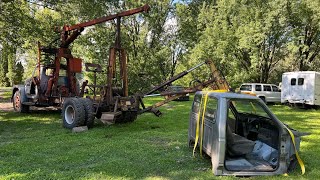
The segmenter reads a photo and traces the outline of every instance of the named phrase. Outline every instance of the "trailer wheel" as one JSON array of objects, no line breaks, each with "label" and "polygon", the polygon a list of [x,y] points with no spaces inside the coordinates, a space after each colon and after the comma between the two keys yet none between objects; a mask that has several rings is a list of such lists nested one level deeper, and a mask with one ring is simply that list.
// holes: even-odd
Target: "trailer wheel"
[{"label": "trailer wheel", "polygon": [[16,90],[18,91],[15,91],[13,98],[13,107],[15,112],[24,113],[30,112],[29,111],[30,107],[27,105],[23,105],[22,102],[22,98],[20,90]]},{"label": "trailer wheel", "polygon": [[84,107],[80,101],[76,98],[66,98],[63,104],[62,111],[62,115],[63,125],[65,128],[72,129],[72,128],[84,125],[85,112]]},{"label": "trailer wheel", "polygon": [[79,98],[78,100],[81,102],[84,108],[85,112],[84,124],[89,128],[92,128],[94,124],[94,120],[95,118],[94,113],[94,109],[93,104],[91,100],[87,98]]}]

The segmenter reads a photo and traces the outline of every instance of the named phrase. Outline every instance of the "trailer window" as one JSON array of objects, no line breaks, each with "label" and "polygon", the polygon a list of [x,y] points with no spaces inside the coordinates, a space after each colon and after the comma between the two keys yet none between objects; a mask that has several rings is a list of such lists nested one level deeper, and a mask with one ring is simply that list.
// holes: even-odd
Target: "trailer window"
[{"label": "trailer window", "polygon": [[292,78],[291,80],[291,84],[292,86],[296,85],[296,78]]},{"label": "trailer window", "polygon": [[304,78],[298,78],[298,85],[303,85],[304,83]]}]

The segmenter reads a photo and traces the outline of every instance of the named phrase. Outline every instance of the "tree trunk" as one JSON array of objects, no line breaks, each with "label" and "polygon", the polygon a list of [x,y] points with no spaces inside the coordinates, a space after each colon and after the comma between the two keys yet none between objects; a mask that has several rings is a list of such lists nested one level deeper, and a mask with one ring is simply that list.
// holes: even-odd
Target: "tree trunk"
[{"label": "tree trunk", "polygon": [[8,79],[10,86],[13,86],[14,84],[14,80],[16,76],[17,72],[15,70],[16,54],[16,47],[12,47],[12,46],[8,48],[9,52],[8,57],[8,64],[7,68],[8,66],[8,71],[6,75],[6,76]]},{"label": "tree trunk", "polygon": [[8,58],[9,54],[8,50],[8,46],[6,43],[1,45],[3,46],[3,47],[1,51],[0,68],[0,86],[4,86],[5,87],[9,86],[9,81],[7,77],[6,76],[6,75],[8,71]]}]

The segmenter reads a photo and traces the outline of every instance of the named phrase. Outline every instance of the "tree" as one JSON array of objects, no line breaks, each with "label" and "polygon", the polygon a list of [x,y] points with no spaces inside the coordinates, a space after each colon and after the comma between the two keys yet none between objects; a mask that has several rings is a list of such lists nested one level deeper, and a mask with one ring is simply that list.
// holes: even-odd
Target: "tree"
[{"label": "tree", "polygon": [[1,54],[0,63],[0,86],[7,86],[9,85],[9,81],[6,75],[8,71],[8,48],[6,44],[2,44]]},{"label": "tree", "polygon": [[0,79],[3,86],[7,86],[14,83],[15,76],[16,76],[21,72],[14,72],[15,64],[15,57],[18,49],[22,49],[22,46],[25,42],[28,37],[33,34],[36,34],[36,27],[33,19],[30,14],[29,4],[25,1],[21,0],[14,1],[1,1],[0,4],[0,45],[2,46],[1,61]]},{"label": "tree", "polygon": [[318,1],[310,0],[304,1],[288,1],[287,11],[288,11],[289,24],[288,25],[290,29],[289,33],[291,37],[288,43],[292,54],[294,54],[294,60],[298,63],[295,63],[296,69],[301,71],[305,70],[309,70],[318,58],[320,50],[320,17],[319,19],[320,12],[319,7],[320,9],[320,4]]},{"label": "tree", "polygon": [[229,78],[232,84],[238,84],[244,81],[268,82],[271,73],[277,65],[286,55],[287,51],[285,45],[287,39],[286,28],[286,20],[284,15],[286,4],[284,1],[245,1],[222,0],[209,3],[203,3],[198,19],[198,27],[204,27],[200,36],[198,42],[190,52],[190,58],[198,60],[202,59],[213,59],[215,63]]},{"label": "tree", "polygon": [[17,73],[14,80],[14,84],[19,84],[23,82],[24,67],[23,66],[21,62],[17,62],[15,67],[15,71],[20,73]]},{"label": "tree", "polygon": [[6,73],[6,77],[7,77],[9,81],[9,85],[12,86],[14,85],[14,82],[16,78],[16,75],[21,72],[17,72],[16,69],[16,48],[11,47],[9,50],[9,52],[7,58],[8,64],[7,69],[8,67],[8,72]]}]

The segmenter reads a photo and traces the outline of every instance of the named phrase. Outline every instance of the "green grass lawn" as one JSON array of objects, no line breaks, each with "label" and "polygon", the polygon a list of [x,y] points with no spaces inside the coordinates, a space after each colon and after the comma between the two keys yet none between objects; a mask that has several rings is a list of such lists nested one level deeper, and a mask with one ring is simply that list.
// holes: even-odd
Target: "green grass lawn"
[{"label": "green grass lawn", "polygon": [[[98,125],[86,132],[74,134],[69,130],[62,128],[59,112],[35,111],[29,114],[19,114],[11,112],[0,112],[0,179],[130,179],[231,179],[235,177],[214,177],[211,171],[211,163],[209,159],[193,158],[191,149],[187,147],[188,119],[192,101],[187,102],[172,102],[160,108],[164,116],[159,118],[150,113],[139,116],[135,122],[126,124],[118,124],[110,126]],[[301,156],[306,166],[306,174],[301,177],[299,168],[287,177],[282,176],[262,177],[256,177],[251,179],[317,179],[320,175],[320,148],[318,144],[320,135],[320,111],[292,109],[285,106],[276,105],[270,106],[274,113],[283,121],[298,130],[313,133],[303,138],[301,145]],[[151,98],[148,103],[156,102],[162,98]]]}]

